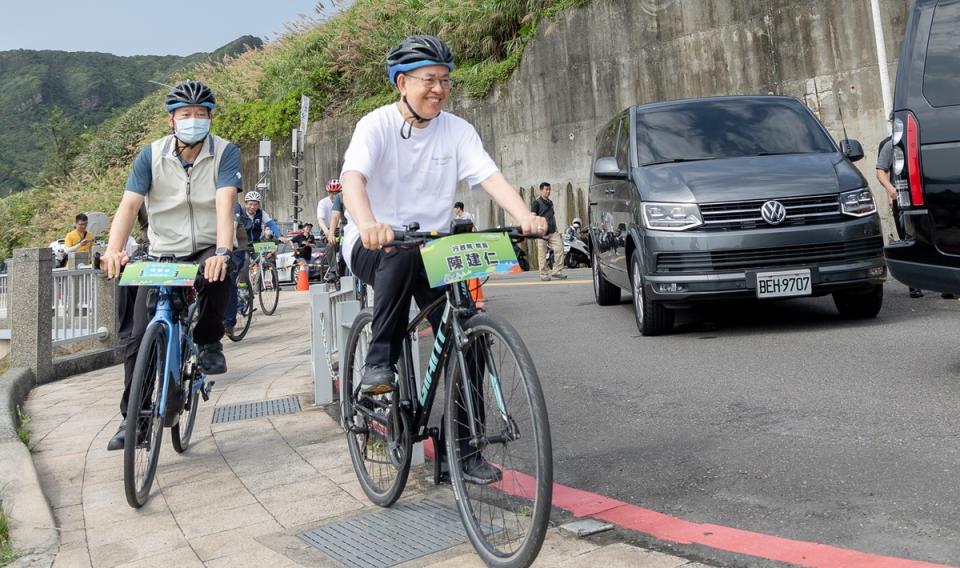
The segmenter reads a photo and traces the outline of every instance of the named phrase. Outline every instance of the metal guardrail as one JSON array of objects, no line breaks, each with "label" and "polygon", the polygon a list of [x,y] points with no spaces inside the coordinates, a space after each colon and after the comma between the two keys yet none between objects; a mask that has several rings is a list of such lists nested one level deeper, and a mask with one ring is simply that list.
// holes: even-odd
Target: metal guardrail
[{"label": "metal guardrail", "polygon": [[54,347],[91,339],[106,339],[107,328],[99,325],[97,305],[97,286],[94,268],[69,270],[57,269],[53,271],[53,316],[52,338]]}]

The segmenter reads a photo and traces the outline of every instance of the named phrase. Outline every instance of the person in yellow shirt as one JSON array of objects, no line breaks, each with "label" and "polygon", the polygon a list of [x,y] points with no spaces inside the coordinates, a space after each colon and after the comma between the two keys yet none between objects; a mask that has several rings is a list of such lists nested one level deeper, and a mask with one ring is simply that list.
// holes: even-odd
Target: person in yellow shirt
[{"label": "person in yellow shirt", "polygon": [[65,238],[64,246],[67,253],[74,252],[90,252],[94,239],[94,235],[86,230],[88,221],[87,216],[83,213],[79,213],[75,219],[75,229],[67,234]]}]

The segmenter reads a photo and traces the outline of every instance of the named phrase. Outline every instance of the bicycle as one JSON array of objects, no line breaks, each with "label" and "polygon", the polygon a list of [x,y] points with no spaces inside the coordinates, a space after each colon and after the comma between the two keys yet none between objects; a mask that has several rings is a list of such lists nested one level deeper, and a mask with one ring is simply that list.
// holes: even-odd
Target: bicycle
[{"label": "bicycle", "polygon": [[[159,258],[146,256],[126,267],[120,285],[152,286],[147,305],[155,305],[154,314],[147,326],[139,348],[130,385],[124,451],[124,484],[127,503],[134,508],[139,508],[147,502],[157,467],[164,427],[170,427],[173,447],[180,454],[188,449],[196,419],[200,397],[207,401],[215,381],[208,380],[198,365],[199,351],[191,336],[197,319],[194,286],[199,268],[197,264],[176,262],[170,257]],[[179,392],[180,400],[170,398]]]},{"label": "bicycle", "polygon": [[237,295],[236,322],[232,330],[226,329],[225,334],[231,341],[238,342],[244,338],[250,327],[254,310],[254,302],[250,286],[240,278],[238,278],[237,285]]},{"label": "bicycle", "polygon": [[274,260],[277,246],[274,242],[267,241],[253,244],[254,254],[249,265],[249,278],[251,289],[257,294],[259,303],[264,314],[269,316],[274,314],[278,304],[280,290],[278,272]]},{"label": "bicycle", "polygon": [[[398,372],[398,388],[387,394],[376,396],[361,395],[359,383],[372,332],[372,310],[362,310],[354,321],[347,340],[344,367],[340,383],[341,419],[347,438],[352,463],[364,493],[376,504],[387,508],[400,497],[410,472],[412,444],[431,438],[434,449],[434,483],[443,482],[442,459],[445,454],[459,512],[471,544],[488,565],[502,567],[528,566],[536,557],[542,545],[549,519],[552,497],[552,447],[546,407],[535,366],[519,334],[503,318],[476,310],[463,281],[445,285],[445,294],[426,307],[408,325]],[[437,309],[443,312],[421,388],[417,393],[411,337]],[[499,480],[485,485],[465,478],[463,467],[465,459],[477,459],[481,451],[499,471]],[[412,247],[451,235],[447,233],[400,232],[389,246]],[[430,414],[442,371],[446,388],[442,429],[429,426]],[[470,234],[507,233],[512,241],[525,238],[516,228],[474,232]]]}]

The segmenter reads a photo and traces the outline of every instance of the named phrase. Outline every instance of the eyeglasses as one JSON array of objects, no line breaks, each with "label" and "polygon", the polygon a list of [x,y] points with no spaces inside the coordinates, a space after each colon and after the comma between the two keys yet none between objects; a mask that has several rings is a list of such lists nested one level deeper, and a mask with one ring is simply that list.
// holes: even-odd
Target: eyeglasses
[{"label": "eyeglasses", "polygon": [[454,80],[449,77],[440,78],[434,77],[423,77],[416,75],[406,74],[407,77],[416,79],[420,81],[428,88],[432,89],[439,84],[442,88],[447,89],[451,88],[454,84]]}]

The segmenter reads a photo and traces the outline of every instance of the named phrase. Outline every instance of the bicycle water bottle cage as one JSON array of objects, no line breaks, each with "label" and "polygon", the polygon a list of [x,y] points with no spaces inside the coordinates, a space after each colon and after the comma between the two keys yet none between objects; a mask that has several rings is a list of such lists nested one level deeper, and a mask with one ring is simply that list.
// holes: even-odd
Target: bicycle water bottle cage
[{"label": "bicycle water bottle cage", "polygon": [[474,229],[474,224],[472,220],[468,219],[453,219],[450,226],[450,231],[452,234],[471,233]]},{"label": "bicycle water bottle cage", "polygon": [[153,312],[157,306],[159,295],[159,289],[151,287],[147,291],[146,301],[146,305],[148,312]]}]

